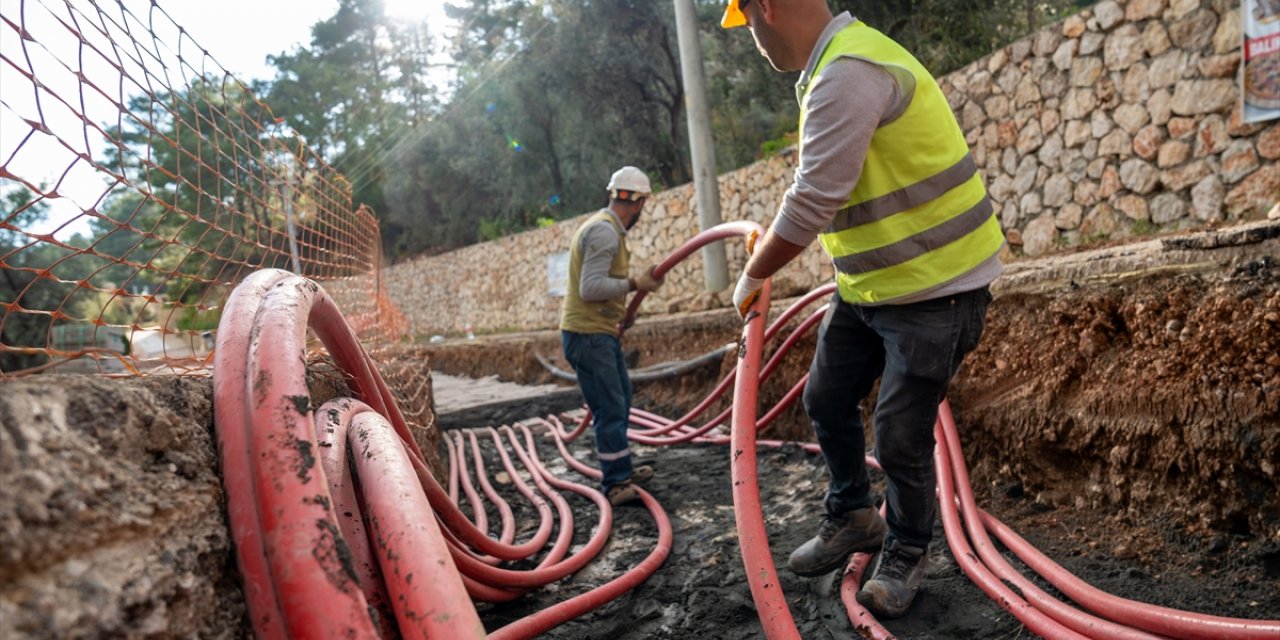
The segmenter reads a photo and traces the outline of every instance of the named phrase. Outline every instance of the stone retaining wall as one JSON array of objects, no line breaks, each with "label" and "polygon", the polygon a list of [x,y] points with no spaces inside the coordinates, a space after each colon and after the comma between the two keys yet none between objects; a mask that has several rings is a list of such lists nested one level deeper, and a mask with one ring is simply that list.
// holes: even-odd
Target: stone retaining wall
[{"label": "stone retaining wall", "polygon": [[[1101,241],[1261,217],[1280,199],[1280,126],[1275,122],[1242,124],[1239,87],[1241,24],[1239,0],[1108,0],[1022,39],[938,80],[964,129],[1010,243],[1005,257],[1035,256]],[[552,328],[557,324],[560,298],[548,295],[547,258],[562,251],[586,214],[553,226],[390,267],[386,273],[388,293],[409,319],[414,335],[457,335],[469,324],[480,332]],[[797,155],[791,150],[718,177],[723,220],[770,221],[791,179]],[[659,261],[698,232],[694,189],[690,183],[654,195],[629,240],[634,269]],[[728,306],[729,291],[706,294],[699,254],[672,270],[663,289],[646,299],[641,313],[654,314]],[[816,243],[775,277],[775,297],[791,295],[830,280],[832,268]],[[746,259],[741,241],[726,245],[731,285]]]}]

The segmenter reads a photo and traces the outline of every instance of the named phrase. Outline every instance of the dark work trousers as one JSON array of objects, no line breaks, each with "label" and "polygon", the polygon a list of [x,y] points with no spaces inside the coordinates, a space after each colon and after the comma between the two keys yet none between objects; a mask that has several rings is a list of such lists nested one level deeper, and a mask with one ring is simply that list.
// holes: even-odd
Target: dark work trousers
[{"label": "dark work trousers", "polygon": [[991,298],[987,286],[967,292],[904,305],[858,306],[848,304],[836,293],[821,325],[817,346],[802,399],[828,466],[830,483],[824,507],[833,516],[873,505],[865,456],[864,430],[859,407],[879,377],[880,385],[873,420],[876,456],[887,478],[887,520],[891,536],[903,544],[926,549],[930,541],[935,512],[934,428],[938,407],[965,355],[976,348],[985,326],[986,311]]},{"label": "dark work trousers", "polygon": [[632,389],[619,338],[606,334],[590,334],[562,331],[562,345],[565,358],[575,370],[580,390],[593,416],[593,429],[602,475],[601,488],[604,492],[631,477],[633,468],[627,433],[632,397]]}]

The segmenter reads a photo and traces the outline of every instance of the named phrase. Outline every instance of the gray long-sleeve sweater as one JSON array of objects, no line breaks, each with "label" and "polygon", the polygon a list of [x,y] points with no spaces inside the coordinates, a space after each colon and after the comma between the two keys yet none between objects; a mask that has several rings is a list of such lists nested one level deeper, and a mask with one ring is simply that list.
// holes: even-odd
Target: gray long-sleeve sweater
[{"label": "gray long-sleeve sweater", "polygon": [[[579,282],[579,295],[584,301],[598,302],[627,295],[630,289],[630,285],[627,279],[611,278],[608,272],[621,244],[622,239],[612,225],[601,222],[589,226],[581,236],[582,267]],[[610,214],[617,218],[617,214],[610,210]],[[620,218],[617,223],[622,226]]]}]

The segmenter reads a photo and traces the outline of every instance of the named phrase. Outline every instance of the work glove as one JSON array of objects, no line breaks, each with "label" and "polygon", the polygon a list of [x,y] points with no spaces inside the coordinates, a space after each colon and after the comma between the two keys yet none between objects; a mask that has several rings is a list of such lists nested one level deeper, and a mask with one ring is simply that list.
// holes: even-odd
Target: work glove
[{"label": "work glove", "polygon": [[633,279],[635,286],[638,291],[652,292],[657,290],[663,283],[663,279],[653,278],[653,266],[643,270],[641,274]]},{"label": "work glove", "polygon": [[745,268],[735,288],[733,295],[733,303],[740,316],[745,319],[749,308],[755,302],[759,295],[765,279],[760,279],[749,276]]}]

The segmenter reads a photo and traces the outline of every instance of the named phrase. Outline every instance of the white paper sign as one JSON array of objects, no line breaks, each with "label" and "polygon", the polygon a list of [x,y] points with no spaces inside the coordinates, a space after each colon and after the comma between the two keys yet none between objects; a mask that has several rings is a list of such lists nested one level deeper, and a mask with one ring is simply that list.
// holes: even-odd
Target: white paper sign
[{"label": "white paper sign", "polygon": [[546,261],[547,269],[548,295],[555,297],[564,297],[567,291],[568,281],[569,251],[565,251],[547,256]]}]

